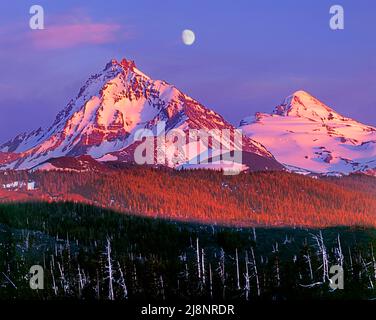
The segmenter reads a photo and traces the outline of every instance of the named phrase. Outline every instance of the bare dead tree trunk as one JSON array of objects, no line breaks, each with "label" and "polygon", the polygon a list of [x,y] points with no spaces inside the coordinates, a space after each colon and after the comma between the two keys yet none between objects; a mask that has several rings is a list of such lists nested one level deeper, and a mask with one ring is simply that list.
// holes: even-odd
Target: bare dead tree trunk
[{"label": "bare dead tree trunk", "polygon": [[81,293],[83,288],[83,281],[80,269],[80,267],[78,264],[78,285],[79,297],[81,297]]},{"label": "bare dead tree trunk", "polygon": [[111,239],[107,238],[106,253],[106,261],[107,259],[106,269],[108,276],[107,276],[109,288],[107,289],[109,290],[108,294],[108,298],[109,300],[113,300],[115,299],[114,295],[113,286],[114,277],[113,279],[113,271],[111,255],[111,245],[110,240]]},{"label": "bare dead tree trunk", "polygon": [[373,246],[371,243],[371,253],[373,268],[374,279],[376,279],[376,262],[374,254]]},{"label": "bare dead tree trunk", "polygon": [[[258,274],[257,265],[256,261],[253,247],[251,247],[251,251],[253,263],[255,277],[256,281],[257,291],[257,295],[259,296],[261,295],[260,284],[259,278]],[[279,274],[279,271],[278,272]]]},{"label": "bare dead tree trunk", "polygon": [[67,283],[65,278],[64,271],[60,263],[58,261],[58,266],[60,273],[60,279],[61,285],[64,291],[65,296],[67,293]]},{"label": "bare dead tree trunk", "polygon": [[88,278],[86,276],[84,269],[81,269],[82,273],[83,286],[85,286],[87,284]]},{"label": "bare dead tree trunk", "polygon": [[238,251],[236,247],[236,267],[237,283],[237,289],[240,290],[240,275],[239,266]]},{"label": "bare dead tree trunk", "polygon": [[200,258],[199,241],[198,237],[196,240],[196,248],[197,264],[197,269],[198,277],[201,281],[201,275]]},{"label": "bare dead tree trunk", "polygon": [[374,289],[374,285],[368,270],[368,266],[366,262],[364,260],[361,254],[360,256],[360,260],[364,271],[368,279],[369,283],[369,288],[373,290]]},{"label": "bare dead tree trunk", "polygon": [[339,232],[338,234],[337,240],[338,244],[338,254],[339,264],[343,269],[343,266],[344,256],[343,256],[341,244]]},{"label": "bare dead tree trunk", "polygon": [[248,257],[248,253],[249,252],[245,251],[245,296],[247,301],[249,300],[250,282],[250,278],[248,266],[249,262]]},{"label": "bare dead tree trunk", "polygon": [[202,281],[205,286],[206,279],[205,278],[205,269],[204,250],[202,247],[201,252],[201,261],[202,265],[201,269],[202,273]]},{"label": "bare dead tree trunk", "polygon": [[53,268],[53,264],[54,263],[50,262],[51,275],[52,279],[52,287],[54,291],[55,296],[57,296],[58,291],[56,290],[58,289],[55,282],[54,272]]},{"label": "bare dead tree trunk", "polygon": [[322,279],[322,283],[325,283],[328,278],[329,280],[329,273],[327,251],[324,243],[323,236],[321,230],[320,231],[318,236],[314,236],[315,240],[316,240],[319,251],[319,254],[321,254],[322,260],[322,268],[323,272]]},{"label": "bare dead tree trunk", "polygon": [[160,277],[160,283],[161,289],[162,299],[165,300],[165,295],[164,284],[162,274]]},{"label": "bare dead tree trunk", "polygon": [[256,244],[257,239],[255,226],[254,228],[253,226],[253,239]]},{"label": "bare dead tree trunk", "polygon": [[311,281],[313,281],[313,273],[311,259],[309,252],[306,253],[308,254],[304,256],[306,259],[308,264],[310,277]]},{"label": "bare dead tree trunk", "polygon": [[120,276],[120,285],[123,291],[123,297],[124,299],[128,299],[128,293],[127,286],[126,286],[124,274],[121,267],[119,261],[118,263],[118,268]]},{"label": "bare dead tree trunk", "polygon": [[350,247],[348,248],[349,254],[350,266],[350,270],[349,270],[352,276],[353,276],[353,269],[354,271],[353,267],[353,264],[352,255]]},{"label": "bare dead tree trunk", "polygon": [[222,285],[222,298],[225,299],[226,293],[226,281],[225,262],[225,253],[223,249],[224,248],[221,248],[219,260],[219,265],[217,270],[218,270],[219,275]]},{"label": "bare dead tree trunk", "polygon": [[329,274],[328,259],[326,247],[325,247],[322,234],[320,230],[320,235],[322,247],[323,265],[323,282],[325,282],[325,279],[329,279]]}]

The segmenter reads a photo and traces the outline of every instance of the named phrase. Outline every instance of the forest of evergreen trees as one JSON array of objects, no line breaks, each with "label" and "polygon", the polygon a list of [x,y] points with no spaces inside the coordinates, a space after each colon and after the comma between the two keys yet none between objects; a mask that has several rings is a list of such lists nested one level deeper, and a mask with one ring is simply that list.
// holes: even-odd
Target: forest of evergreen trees
[{"label": "forest of evergreen trees", "polygon": [[[344,177],[309,177],[283,172],[246,172],[236,176],[226,176],[220,172],[200,170],[192,171],[176,171],[171,169],[126,166],[108,168],[102,172],[48,171],[4,171],[0,173],[0,299],[85,299],[141,301],[175,299],[188,302],[193,299],[237,301],[284,300],[313,298],[338,299],[371,299],[375,298],[376,273],[375,246],[376,178],[363,175],[352,175]],[[29,270],[32,265],[42,265],[45,275],[45,290],[31,290],[29,286]],[[345,290],[333,290],[329,286],[330,268],[333,264],[343,267],[345,274]]]},{"label": "forest of evergreen trees", "polygon": [[[237,226],[304,226],[308,227],[349,226],[376,226],[376,178],[363,175],[354,175],[338,178],[331,177],[323,178],[313,178],[285,172],[267,172],[245,173],[235,176],[225,176],[220,172],[204,170],[190,171],[179,171],[159,168],[159,169],[136,166],[126,168],[105,170],[99,173],[95,172],[38,171],[34,172],[8,171],[0,173],[0,202],[35,201],[70,201],[90,204],[126,213],[131,213],[153,217],[160,217],[182,221],[209,223]],[[7,185],[17,182],[23,187],[3,189],[1,185]],[[27,190],[27,182],[35,182],[36,190]]]}]

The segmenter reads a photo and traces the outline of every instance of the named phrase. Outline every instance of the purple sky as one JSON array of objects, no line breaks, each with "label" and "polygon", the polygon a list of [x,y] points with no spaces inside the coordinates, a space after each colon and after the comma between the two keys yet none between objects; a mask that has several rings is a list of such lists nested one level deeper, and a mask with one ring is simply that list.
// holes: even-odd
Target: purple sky
[{"label": "purple sky", "polygon": [[[59,110],[75,95],[88,76],[102,69],[111,58],[126,58],[135,60],[138,68],[155,79],[162,79],[174,84],[184,92],[221,114],[234,124],[238,124],[241,119],[258,111],[269,112],[288,95],[297,90],[305,89],[341,113],[366,123],[376,126],[376,43],[375,39],[376,21],[376,2],[372,0],[340,0],[335,2],[326,0],[251,0],[184,1],[166,0],[157,2],[144,0],[80,1],[75,0],[53,1],[24,1],[1,1],[0,9],[0,143],[18,133],[50,124]],[[334,4],[342,4],[345,10],[345,31],[332,31],[329,27],[329,7]],[[45,12],[45,30],[29,30],[29,7],[34,4],[43,5]],[[187,28],[196,32],[196,41],[193,46],[184,46],[180,39],[181,31]]]}]

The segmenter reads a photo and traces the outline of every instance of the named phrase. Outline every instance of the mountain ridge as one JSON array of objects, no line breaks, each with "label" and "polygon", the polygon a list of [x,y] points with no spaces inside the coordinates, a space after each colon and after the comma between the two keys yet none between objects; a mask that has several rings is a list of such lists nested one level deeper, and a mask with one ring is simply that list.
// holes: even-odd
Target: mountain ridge
[{"label": "mountain ridge", "polygon": [[[119,60],[112,59],[105,66],[103,70],[90,76],[78,93],[57,115],[51,126],[20,134],[0,146],[0,169],[19,169],[52,168],[45,163],[73,164],[66,157],[78,158],[82,156],[89,156],[100,162],[117,161],[134,163],[135,150],[142,143],[136,139],[138,130],[150,130],[155,138],[146,138],[155,147],[153,161],[157,160],[155,155],[163,149],[166,159],[160,164],[174,168],[185,168],[224,169],[230,166],[224,159],[213,152],[213,144],[218,143],[229,149],[242,150],[242,163],[236,163],[237,170],[287,170],[304,174],[314,174],[333,175],[359,172],[376,176],[376,128],[342,115],[304,90],[299,90],[286,97],[282,103],[276,106],[270,114],[258,112],[254,117],[248,117],[242,120],[239,127],[243,132],[240,139],[232,141],[231,137],[223,138],[220,132],[228,130],[233,133],[236,129],[219,114],[203,105],[164,80],[153,80],[137,68],[134,61],[125,59]],[[166,134],[178,129],[187,136],[184,146],[194,153],[175,152],[173,139],[165,139],[162,146],[158,145],[157,138],[160,134],[158,125],[164,122]],[[191,141],[190,130],[213,132],[213,141],[205,147],[197,135],[192,135],[197,141]],[[196,161],[207,160],[202,164]]]},{"label": "mountain ridge", "polygon": [[318,174],[347,174],[355,172],[361,172],[374,175],[376,167],[376,128],[361,123],[355,120],[342,115],[305,91],[299,90],[288,97],[269,114],[265,113],[256,113],[255,117],[249,117],[242,120],[239,126],[247,136],[260,142],[267,147],[280,162],[284,164],[292,171],[307,174],[311,173]]},{"label": "mountain ridge", "polygon": [[[104,157],[116,158],[119,152],[134,150],[136,132],[141,129],[148,129],[157,134],[158,123],[164,122],[167,133],[174,129],[178,129],[184,132],[191,130],[215,131],[213,139],[219,141],[228,147],[233,144],[247,152],[254,153],[268,160],[269,165],[262,166],[257,168],[267,170],[270,165],[275,169],[284,169],[274,158],[272,154],[259,143],[243,135],[241,141],[233,141],[223,139],[219,132],[223,130],[237,130],[219,114],[205,107],[196,100],[188,96],[174,86],[162,80],[153,80],[138,69],[133,61],[124,59],[119,62],[113,58],[103,70],[91,76],[81,88],[75,98],[70,100],[66,107],[59,112],[51,126],[44,130],[40,128],[29,133],[24,133],[19,135],[0,146],[0,152],[14,154],[13,158],[0,162],[0,169],[31,169],[50,159],[69,156],[74,157],[85,155],[89,155],[96,159],[100,159]],[[174,163],[171,158],[172,141],[166,141],[166,148],[170,153],[166,152],[166,165],[174,167],[188,162],[209,150],[209,146],[203,146],[199,143],[192,155],[178,154],[177,159],[181,162]]]}]

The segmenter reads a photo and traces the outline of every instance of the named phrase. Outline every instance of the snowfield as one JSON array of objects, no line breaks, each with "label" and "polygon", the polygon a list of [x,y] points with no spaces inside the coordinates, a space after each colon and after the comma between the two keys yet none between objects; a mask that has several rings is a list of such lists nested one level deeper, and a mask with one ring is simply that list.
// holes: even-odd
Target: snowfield
[{"label": "snowfield", "polygon": [[306,174],[310,173],[331,174],[347,174],[359,171],[372,174],[376,167],[376,128],[368,126],[339,114],[306,92],[298,91],[286,99],[283,104],[275,108],[273,114],[257,113],[254,118],[250,117],[243,120],[240,126],[244,134],[261,143],[273,154],[278,161],[284,164],[292,171]]}]

